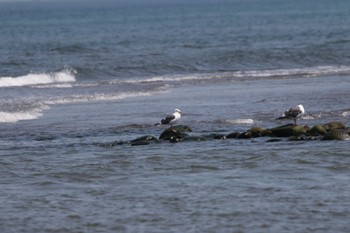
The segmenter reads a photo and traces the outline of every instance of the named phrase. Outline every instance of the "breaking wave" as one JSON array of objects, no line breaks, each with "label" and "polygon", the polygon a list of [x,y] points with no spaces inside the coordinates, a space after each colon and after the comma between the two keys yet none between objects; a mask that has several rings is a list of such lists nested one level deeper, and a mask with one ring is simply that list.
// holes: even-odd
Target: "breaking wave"
[{"label": "breaking wave", "polygon": [[[156,94],[167,92],[169,87],[167,84],[162,86],[151,90],[139,91],[132,91],[116,93],[108,93],[80,94],[71,95],[63,96],[58,96],[47,98],[42,97],[40,98],[36,97],[27,99],[17,100],[16,103],[1,103],[4,105],[9,105],[13,107],[13,109],[9,111],[0,111],[0,123],[15,123],[19,121],[28,120],[33,120],[41,118],[45,109],[50,109],[50,106],[57,105],[68,104],[72,104],[103,101],[113,101],[136,97],[150,96]],[[2,106],[0,101],[0,110]]]},{"label": "breaking wave", "polygon": [[0,123],[13,123],[24,120],[32,120],[40,118],[43,114],[41,109],[39,110],[40,109],[36,110],[35,110],[23,112],[4,112],[0,111]]},{"label": "breaking wave", "polygon": [[42,73],[31,73],[23,76],[13,77],[0,77],[0,87],[10,87],[31,86],[43,85],[52,84],[61,84],[74,82],[76,81],[75,77],[76,73],[76,71],[71,69],[65,69],[63,70],[58,72]]},{"label": "breaking wave", "polygon": [[221,80],[225,81],[232,80],[243,80],[260,79],[281,78],[304,77],[313,77],[329,75],[350,74],[350,66],[317,66],[315,67],[311,67],[288,69],[255,70],[224,72],[213,73],[205,74],[200,73],[187,75],[171,75],[159,76],[143,79],[132,79],[121,81],[115,81],[112,83],[132,83],[130,84],[143,83],[168,82],[170,83],[183,82],[200,82],[217,81]]}]

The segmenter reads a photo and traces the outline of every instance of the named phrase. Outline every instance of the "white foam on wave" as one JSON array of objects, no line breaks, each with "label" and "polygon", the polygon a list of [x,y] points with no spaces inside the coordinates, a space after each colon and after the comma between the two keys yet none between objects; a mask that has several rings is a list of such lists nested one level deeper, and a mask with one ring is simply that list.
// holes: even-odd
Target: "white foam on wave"
[{"label": "white foam on wave", "polygon": [[349,117],[350,115],[350,111],[345,111],[340,114],[342,117]]},{"label": "white foam on wave", "polygon": [[45,106],[46,105],[50,105],[67,104],[84,103],[94,101],[113,101],[120,100],[128,98],[137,97],[151,96],[155,94],[164,93],[168,91],[168,85],[166,85],[153,91],[137,92],[128,92],[113,94],[103,94],[81,95],[74,95],[62,97],[53,98],[44,101]]},{"label": "white foam on wave", "polygon": [[1,112],[0,110],[0,123],[13,123],[24,120],[33,120],[42,117],[42,113],[41,111],[37,111],[33,110],[35,111],[19,112]]},{"label": "white foam on wave", "polygon": [[167,82],[173,82],[186,81],[199,80],[215,78],[215,76],[203,74],[193,74],[189,75],[180,75],[158,76],[149,78],[137,79],[133,79],[120,81],[120,80],[112,82],[110,83],[128,83],[132,84],[145,83]]},{"label": "white foam on wave", "polygon": [[12,111],[14,112],[6,111],[0,111],[0,123],[13,123],[24,120],[33,120],[38,119],[43,116],[43,111],[53,105],[70,104],[75,104],[91,102],[106,101],[113,101],[120,100],[128,98],[136,97],[151,96],[155,94],[164,93],[168,92],[169,88],[169,85],[164,85],[153,90],[146,91],[114,93],[110,94],[103,93],[99,93],[87,95],[72,95],[52,97],[48,99],[41,99],[36,97],[31,99],[27,99],[21,103],[27,106],[20,111]]},{"label": "white foam on wave", "polygon": [[59,83],[57,84],[45,84],[33,86],[32,87],[41,89],[50,88],[71,88],[75,85],[68,83]]},{"label": "white foam on wave", "polygon": [[307,77],[330,75],[337,74],[350,73],[350,66],[318,66],[314,67],[295,68],[287,69],[281,69],[259,70],[253,70],[239,71],[212,73],[209,74],[201,73],[186,75],[172,75],[158,76],[144,79],[140,79],[122,80],[112,81],[113,84],[118,83],[129,83],[133,84],[144,83],[169,82],[167,83],[186,81],[199,81],[227,79],[233,80],[236,78],[263,78],[286,77],[292,77],[296,76]]},{"label": "white foam on wave", "polygon": [[[75,77],[76,71],[71,69],[65,69],[63,70],[58,72],[40,73],[31,73],[23,76],[15,77],[0,77],[0,87],[10,87],[31,86],[41,85],[56,84],[69,83],[74,82],[76,81]],[[63,86],[66,87],[68,86]]]},{"label": "white foam on wave", "polygon": [[282,69],[266,70],[240,71],[234,72],[231,74],[235,77],[251,77],[264,78],[280,76],[294,76],[298,75],[303,76],[314,76],[331,74],[348,73],[350,72],[350,66],[318,66],[314,67],[297,68],[287,69]]},{"label": "white foam on wave", "polygon": [[229,119],[231,120],[226,120],[227,123],[234,124],[242,124],[247,125],[245,124],[251,125],[255,123],[256,122],[252,119]]}]

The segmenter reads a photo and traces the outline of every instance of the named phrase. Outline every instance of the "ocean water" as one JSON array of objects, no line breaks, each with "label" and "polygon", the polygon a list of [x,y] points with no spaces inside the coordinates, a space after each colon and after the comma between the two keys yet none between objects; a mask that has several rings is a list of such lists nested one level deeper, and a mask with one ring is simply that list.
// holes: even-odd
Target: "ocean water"
[{"label": "ocean water", "polygon": [[1,204],[0,225],[1,232],[278,232],[349,232],[350,202],[350,148],[349,141],[289,141],[267,142],[269,138],[186,141],[176,143],[160,142],[139,146],[131,146],[129,141],[145,135],[159,136],[166,127],[153,125],[177,107],[184,113],[180,123],[191,126],[193,136],[242,132],[254,126],[267,128],[283,124],[275,119],[288,108],[298,104],[304,104],[306,113],[297,123],[311,126],[338,120],[350,126],[350,27],[349,0],[328,1],[324,0],[292,1],[272,0],[136,1],[64,1],[0,2],[0,195]]}]

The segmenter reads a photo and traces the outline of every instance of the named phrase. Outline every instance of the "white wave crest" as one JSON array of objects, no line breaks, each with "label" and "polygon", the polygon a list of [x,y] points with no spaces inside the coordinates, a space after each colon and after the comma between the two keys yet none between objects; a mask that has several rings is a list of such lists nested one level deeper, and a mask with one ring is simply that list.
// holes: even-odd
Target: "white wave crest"
[{"label": "white wave crest", "polygon": [[129,83],[133,84],[144,83],[150,83],[165,82],[169,83],[184,82],[190,82],[194,81],[197,82],[215,80],[224,80],[247,79],[251,78],[256,79],[267,79],[272,78],[281,77],[285,78],[298,76],[303,77],[309,77],[329,75],[340,74],[346,74],[350,73],[350,66],[316,66],[314,67],[295,68],[289,69],[282,69],[260,70],[252,70],[225,72],[212,73],[208,74],[202,73],[197,73],[188,75],[173,75],[157,76],[149,78],[136,79],[124,80],[112,81],[111,84],[122,83]]},{"label": "white wave crest", "polygon": [[230,120],[226,120],[227,123],[232,124],[242,124],[247,125],[245,124],[251,125],[255,123],[256,122],[252,119],[232,119]]},{"label": "white wave crest", "polygon": [[76,71],[74,70],[69,69],[65,69],[59,72],[41,73],[31,73],[27,75],[16,77],[1,77],[0,80],[0,87],[13,87],[26,86],[45,85],[50,84],[67,83],[74,82],[76,81],[75,77]]},{"label": "white wave crest", "polygon": [[42,112],[40,111],[29,111],[27,112],[0,112],[0,123],[14,123],[23,120],[33,120],[42,117]]},{"label": "white wave crest", "polygon": [[264,70],[240,71],[234,72],[233,71],[232,76],[237,77],[249,77],[264,78],[280,76],[294,76],[298,75],[303,76],[313,76],[326,75],[344,73],[349,73],[350,71],[350,66],[317,66],[315,67],[296,68],[292,69],[282,69],[268,70]]},{"label": "white wave crest", "polygon": [[161,93],[165,93],[168,91],[167,86],[163,87],[153,91],[137,92],[127,92],[115,94],[103,94],[81,95],[73,95],[64,97],[52,98],[48,100],[43,101],[45,105],[54,105],[65,104],[84,103],[94,101],[113,101],[136,97],[152,96],[152,95]]},{"label": "white wave crest", "polygon": [[340,114],[342,117],[346,117],[350,116],[350,111],[345,111]]}]

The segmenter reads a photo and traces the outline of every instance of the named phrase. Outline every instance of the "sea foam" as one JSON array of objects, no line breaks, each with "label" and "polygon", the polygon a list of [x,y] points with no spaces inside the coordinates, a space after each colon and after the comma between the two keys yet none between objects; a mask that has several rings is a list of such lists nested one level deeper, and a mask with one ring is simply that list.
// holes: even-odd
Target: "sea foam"
[{"label": "sea foam", "polygon": [[329,75],[350,74],[350,66],[315,66],[313,67],[294,68],[284,69],[277,69],[255,70],[228,71],[209,73],[196,73],[181,75],[169,75],[157,76],[149,78],[134,79],[124,80],[115,80],[110,82],[111,84],[124,83],[138,84],[139,83],[160,83],[162,82],[171,83],[192,82],[197,83],[213,81],[216,82],[222,80],[225,82],[232,80],[266,79],[283,78],[306,77],[313,77]]},{"label": "sea foam", "polygon": [[36,111],[18,112],[1,112],[0,110],[0,123],[14,123],[23,120],[32,120],[40,118],[42,116],[42,112],[40,111]]},{"label": "sea foam", "polygon": [[13,87],[28,86],[45,85],[50,84],[69,83],[74,82],[76,81],[75,77],[76,71],[74,70],[69,69],[65,69],[63,70],[58,72],[40,73],[31,73],[23,76],[13,77],[0,77],[0,87]]}]

